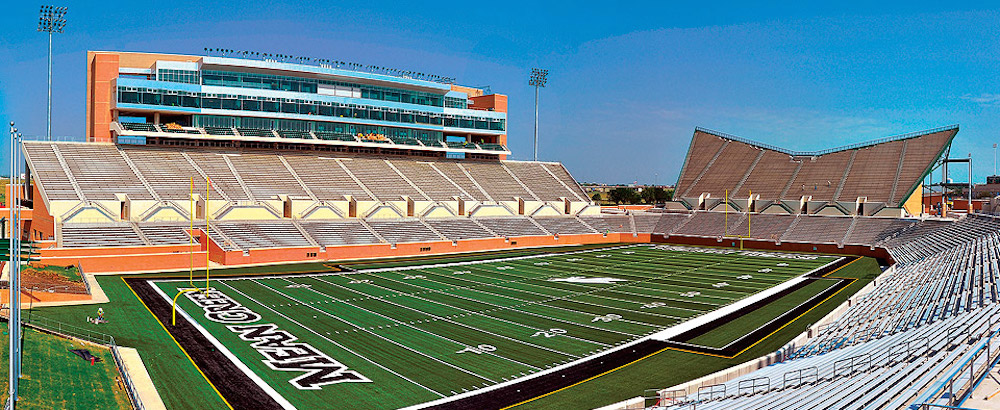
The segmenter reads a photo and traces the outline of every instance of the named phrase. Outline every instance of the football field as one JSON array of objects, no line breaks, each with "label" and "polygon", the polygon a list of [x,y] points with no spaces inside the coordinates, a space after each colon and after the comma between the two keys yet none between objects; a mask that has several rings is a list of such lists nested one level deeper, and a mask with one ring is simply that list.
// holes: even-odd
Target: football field
[{"label": "football field", "polygon": [[193,291],[189,280],[149,280],[164,300],[177,299],[177,321],[188,321],[248,378],[284,408],[394,408],[444,402],[490,390],[585,361],[737,302],[833,262],[840,257],[676,246],[632,245],[573,252],[482,261],[305,275],[212,279],[209,290]]}]

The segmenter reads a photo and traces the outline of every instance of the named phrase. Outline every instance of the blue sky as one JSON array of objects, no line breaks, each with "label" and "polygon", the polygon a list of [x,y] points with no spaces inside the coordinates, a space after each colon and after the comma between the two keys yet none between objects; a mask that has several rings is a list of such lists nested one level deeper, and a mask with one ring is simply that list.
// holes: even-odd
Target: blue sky
[{"label": "blue sky", "polygon": [[[463,85],[487,86],[510,97],[509,143],[516,159],[531,158],[533,91],[527,84],[528,71],[535,66],[551,69],[550,82],[541,94],[539,159],[562,161],[579,180],[601,182],[675,183],[695,125],[798,150],[814,150],[956,123],[962,125],[951,156],[974,155],[976,181],[993,173],[993,143],[1000,141],[1000,76],[1000,11],[988,3],[918,2],[872,6],[862,3],[763,5],[746,3],[636,3],[620,6],[610,2],[527,3],[342,1],[337,2],[245,1],[220,2],[179,0],[170,2],[63,2],[70,8],[66,32],[55,37],[53,135],[83,136],[86,50],[103,50],[198,53],[205,47],[222,47],[338,59],[453,76]],[[45,135],[45,35],[36,32],[38,3],[7,4],[0,18],[0,120],[14,120],[25,135]]]}]

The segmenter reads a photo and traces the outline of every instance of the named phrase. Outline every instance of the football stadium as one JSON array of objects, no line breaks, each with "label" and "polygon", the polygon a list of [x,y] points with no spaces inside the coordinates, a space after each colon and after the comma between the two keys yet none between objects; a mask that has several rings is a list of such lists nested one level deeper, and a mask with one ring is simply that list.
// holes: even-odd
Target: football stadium
[{"label": "football stadium", "polygon": [[814,151],[796,151],[701,127],[693,129],[671,200],[654,206],[601,206],[561,162],[512,160],[508,139],[508,97],[484,87],[458,85],[453,78],[336,61],[208,48],[203,55],[91,50],[86,57],[86,142],[21,139],[11,125],[12,165],[5,192],[4,233],[9,246],[3,272],[8,408],[231,409],[756,409],[940,409],[996,406],[995,366],[1000,357],[999,329],[1000,220],[970,199],[929,203],[928,189],[971,187],[948,177],[947,165],[972,161],[950,155],[959,125],[859,137],[866,142]]}]

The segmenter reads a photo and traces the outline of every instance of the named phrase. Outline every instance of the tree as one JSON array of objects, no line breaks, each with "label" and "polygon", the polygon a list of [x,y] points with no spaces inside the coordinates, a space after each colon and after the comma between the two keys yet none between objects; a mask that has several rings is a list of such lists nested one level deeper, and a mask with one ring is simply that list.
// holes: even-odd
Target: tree
[{"label": "tree", "polygon": [[595,192],[592,196],[591,199],[595,202],[600,202],[601,200],[601,195],[599,192]]},{"label": "tree", "polygon": [[639,197],[633,188],[619,187],[612,190],[608,193],[609,201],[616,204],[629,204],[638,203]]}]

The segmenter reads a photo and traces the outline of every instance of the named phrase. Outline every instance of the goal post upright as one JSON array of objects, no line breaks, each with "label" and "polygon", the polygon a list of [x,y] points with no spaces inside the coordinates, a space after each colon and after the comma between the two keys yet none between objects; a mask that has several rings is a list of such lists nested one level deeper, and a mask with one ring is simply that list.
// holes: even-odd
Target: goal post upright
[{"label": "goal post upright", "polygon": [[[206,265],[205,269],[206,275],[206,281],[204,289],[198,287],[193,281],[194,267],[194,259],[193,236],[189,233],[189,249],[191,257],[191,263],[189,273],[189,283],[191,288],[179,290],[172,300],[172,309],[171,322],[172,326],[176,326],[176,322],[177,300],[182,294],[192,292],[199,292],[206,293],[209,289],[210,285],[209,274],[210,265],[209,238],[209,194],[211,186],[211,181],[209,177],[206,177],[206,188],[205,205],[204,209],[206,222],[205,230],[206,256]],[[193,200],[194,190],[193,176],[190,180],[190,230],[193,233],[195,215],[194,198]]]}]

